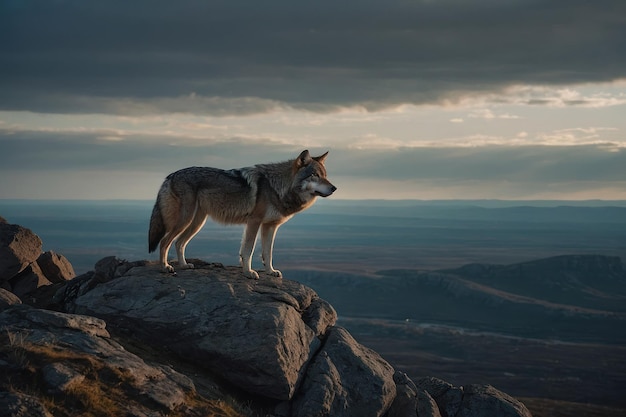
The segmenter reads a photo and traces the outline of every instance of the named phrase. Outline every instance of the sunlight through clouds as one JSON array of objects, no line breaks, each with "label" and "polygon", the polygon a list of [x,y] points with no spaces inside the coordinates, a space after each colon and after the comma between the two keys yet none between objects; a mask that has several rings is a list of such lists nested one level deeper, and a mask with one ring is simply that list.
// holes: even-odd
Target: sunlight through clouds
[{"label": "sunlight through clouds", "polygon": [[[293,158],[305,148],[316,154],[329,150],[328,169],[342,179],[336,198],[534,198],[541,196],[612,198],[621,194],[626,173],[626,56],[623,52],[624,26],[616,17],[626,14],[626,2],[611,1],[607,8],[584,2],[500,2],[410,2],[294,3],[283,1],[238,8],[227,2],[177,1],[175,12],[145,0],[137,0],[120,12],[120,2],[47,2],[45,20],[38,19],[41,4],[26,2],[2,9],[0,25],[9,35],[0,48],[0,147],[4,159],[0,167],[0,199],[18,195],[39,198],[59,190],[70,175],[75,195],[99,199],[90,182],[110,180],[111,196],[141,196],[142,185],[149,189],[171,171],[185,166],[204,165],[231,168]],[[23,181],[19,187],[11,186],[10,177]]]}]

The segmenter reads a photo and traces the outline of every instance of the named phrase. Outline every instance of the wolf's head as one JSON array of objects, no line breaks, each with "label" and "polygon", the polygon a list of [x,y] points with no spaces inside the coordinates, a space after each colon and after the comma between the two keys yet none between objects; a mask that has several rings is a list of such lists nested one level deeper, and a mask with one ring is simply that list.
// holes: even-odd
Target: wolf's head
[{"label": "wolf's head", "polygon": [[307,193],[314,197],[317,196],[326,197],[330,195],[337,189],[333,184],[328,181],[324,161],[329,153],[327,152],[317,157],[312,157],[308,150],[304,150],[294,161],[293,166],[295,177],[295,182],[301,193]]}]

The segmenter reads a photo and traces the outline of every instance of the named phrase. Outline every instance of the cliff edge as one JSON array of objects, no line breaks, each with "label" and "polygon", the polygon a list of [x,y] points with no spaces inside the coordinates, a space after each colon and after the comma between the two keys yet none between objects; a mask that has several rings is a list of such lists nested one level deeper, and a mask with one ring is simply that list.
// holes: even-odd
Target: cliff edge
[{"label": "cliff edge", "polygon": [[[112,257],[101,259],[91,272],[72,278],[38,279],[34,286],[31,272],[25,273],[41,256],[40,239],[19,226],[3,224],[0,240],[0,328],[0,416],[132,415],[137,416],[234,416],[238,415],[309,416],[470,417],[491,416],[531,416],[522,403],[488,385],[455,386],[433,377],[413,381],[392,367],[379,354],[355,341],[348,331],[336,325],[337,312],[312,289],[298,282],[263,276],[257,282],[244,277],[239,268],[193,261],[197,269],[179,271],[176,276],[161,272],[154,262],[142,261],[129,262]],[[30,278],[29,291],[20,280]],[[13,290],[20,287],[19,298]]]}]

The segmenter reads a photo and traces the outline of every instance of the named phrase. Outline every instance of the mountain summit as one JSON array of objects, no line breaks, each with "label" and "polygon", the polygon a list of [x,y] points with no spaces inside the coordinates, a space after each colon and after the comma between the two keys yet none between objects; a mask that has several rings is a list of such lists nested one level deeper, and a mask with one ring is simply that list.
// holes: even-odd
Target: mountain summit
[{"label": "mountain summit", "polygon": [[[337,326],[335,309],[308,287],[291,280],[262,276],[259,281],[249,280],[236,268],[194,260],[197,269],[181,271],[175,276],[161,272],[158,266],[148,261],[128,262],[109,256],[96,264],[94,270],[75,278],[42,285],[18,297],[7,289],[0,289],[0,321],[3,325],[0,367],[0,415],[59,416],[82,415],[97,416],[122,415],[149,416],[166,414],[175,416],[238,415],[309,416],[475,416],[531,416],[522,403],[488,385],[455,386],[432,376],[413,381],[393,367],[378,354],[357,342],[344,328]],[[39,258],[29,249],[24,260],[15,245],[3,245],[6,264],[21,266],[0,277],[3,286],[18,286],[20,273]],[[19,226],[4,229],[26,236]]]}]

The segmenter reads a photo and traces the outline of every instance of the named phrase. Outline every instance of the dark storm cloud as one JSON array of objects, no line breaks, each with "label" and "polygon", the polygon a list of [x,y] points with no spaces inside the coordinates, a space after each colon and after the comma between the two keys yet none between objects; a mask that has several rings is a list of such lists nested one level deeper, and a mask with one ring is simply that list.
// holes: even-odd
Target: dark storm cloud
[{"label": "dark storm cloud", "polygon": [[[86,105],[85,96],[106,99],[126,98],[149,104],[153,98],[182,98],[193,92],[200,96],[233,98],[255,97],[326,112],[334,106],[360,104],[373,109],[401,102],[421,103],[454,98],[457,93],[497,89],[515,83],[550,84],[607,81],[626,77],[626,2],[619,0],[597,0],[513,1],[509,0],[453,1],[368,0],[299,2],[291,0],[267,1],[174,1],[5,0],[0,5],[0,110],[23,110],[89,112],[121,112],[119,108],[97,102]],[[201,102],[191,107],[191,111],[213,111],[211,106]],[[165,112],[173,102],[159,103]],[[241,111],[264,111],[263,106]]]}]

